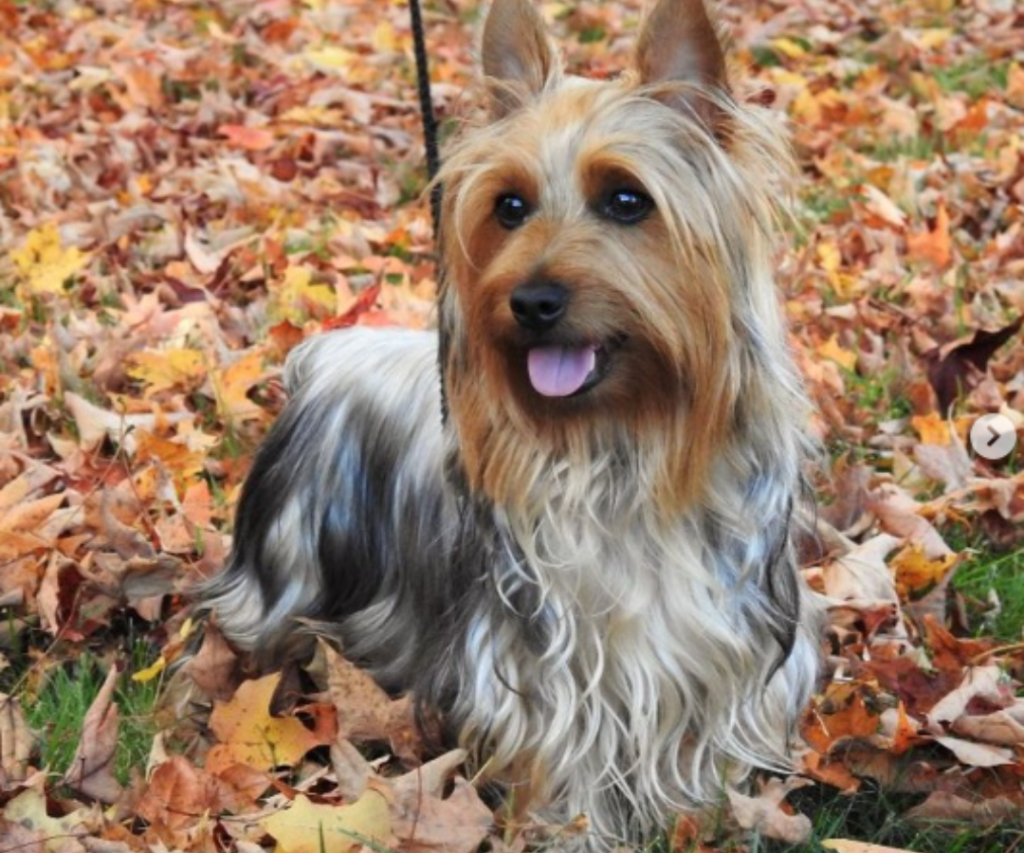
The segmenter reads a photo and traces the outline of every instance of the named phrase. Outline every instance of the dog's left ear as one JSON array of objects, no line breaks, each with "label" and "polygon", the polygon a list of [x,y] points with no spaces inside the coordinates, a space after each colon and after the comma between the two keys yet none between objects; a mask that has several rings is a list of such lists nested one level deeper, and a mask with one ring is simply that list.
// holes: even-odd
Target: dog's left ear
[{"label": "dog's left ear", "polygon": [[[717,134],[722,134],[725,117],[713,98],[701,97],[700,92],[726,95],[729,91],[725,54],[715,26],[708,14],[704,0],[658,0],[646,19],[638,39],[635,60],[641,83],[651,85],[665,84],[665,95],[659,98],[672,107],[691,110]],[[674,90],[669,83],[691,84],[694,88],[680,87]]]},{"label": "dog's left ear", "polygon": [[500,118],[524,105],[528,100],[541,91],[556,67],[555,53],[550,43],[544,22],[533,0],[493,0],[483,31],[482,54],[483,71],[491,88],[491,110],[493,118]]}]

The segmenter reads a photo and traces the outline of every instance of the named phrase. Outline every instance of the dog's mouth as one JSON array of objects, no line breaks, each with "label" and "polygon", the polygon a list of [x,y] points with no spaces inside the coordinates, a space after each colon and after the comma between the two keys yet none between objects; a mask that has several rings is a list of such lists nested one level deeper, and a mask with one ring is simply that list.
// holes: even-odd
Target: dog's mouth
[{"label": "dog's mouth", "polygon": [[540,395],[551,398],[563,398],[581,395],[596,387],[606,376],[611,362],[612,350],[622,344],[620,338],[605,344],[588,344],[576,346],[562,345],[546,345],[531,347],[527,353],[527,369],[531,386]]}]

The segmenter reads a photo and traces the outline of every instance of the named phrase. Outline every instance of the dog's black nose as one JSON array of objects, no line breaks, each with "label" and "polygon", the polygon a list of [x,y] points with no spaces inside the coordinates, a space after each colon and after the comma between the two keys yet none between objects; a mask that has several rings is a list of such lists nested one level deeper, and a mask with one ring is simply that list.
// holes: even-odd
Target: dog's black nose
[{"label": "dog's black nose", "polygon": [[545,331],[554,327],[566,313],[570,296],[569,291],[560,284],[549,282],[523,284],[513,291],[510,300],[511,310],[517,322],[523,327],[532,331]]}]

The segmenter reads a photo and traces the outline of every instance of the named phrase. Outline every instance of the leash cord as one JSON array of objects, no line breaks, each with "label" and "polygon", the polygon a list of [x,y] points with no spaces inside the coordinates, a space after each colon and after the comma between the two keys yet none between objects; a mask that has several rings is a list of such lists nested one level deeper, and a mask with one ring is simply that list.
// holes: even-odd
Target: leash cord
[{"label": "leash cord", "polygon": [[[409,0],[409,4],[415,56],[418,94],[423,133],[428,175],[430,180],[434,181],[439,170],[440,162],[438,147],[438,126],[434,112],[430,88],[429,66],[426,48],[424,27],[419,0]],[[430,201],[431,213],[435,235],[438,234],[441,197],[441,184],[435,184],[431,190]]]}]

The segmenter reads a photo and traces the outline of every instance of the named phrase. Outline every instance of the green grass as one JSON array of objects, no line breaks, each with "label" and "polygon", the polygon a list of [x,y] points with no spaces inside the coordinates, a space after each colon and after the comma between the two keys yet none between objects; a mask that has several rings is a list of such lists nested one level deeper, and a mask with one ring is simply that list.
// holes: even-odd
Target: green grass
[{"label": "green grass", "polygon": [[912,412],[911,404],[899,391],[899,373],[897,367],[888,367],[873,374],[863,375],[851,370],[843,370],[847,394],[861,411],[873,413],[867,419],[868,423],[875,426],[881,423],[909,416]]},{"label": "green grass", "polygon": [[[38,734],[42,765],[53,773],[64,774],[70,766],[81,736],[83,720],[105,679],[109,667],[88,653],[55,669],[36,697],[22,697],[26,720],[30,728]],[[153,662],[145,658],[150,654],[147,644],[139,642],[133,648],[127,671],[121,673],[115,695],[120,718],[115,774],[122,783],[128,783],[131,769],[144,767],[157,728],[154,712],[159,693],[160,678],[145,682],[132,681],[131,675]]]},{"label": "green grass", "polygon": [[850,195],[841,191],[836,188],[827,186],[819,187],[815,186],[807,189],[801,196],[801,202],[798,216],[804,223],[806,227],[811,228],[818,224],[829,222],[834,216],[846,214],[850,209]]},{"label": "green grass", "polygon": [[[1024,631],[1024,549],[1004,554],[979,553],[958,569],[953,581],[954,587],[971,602],[975,604],[978,634],[991,635],[1006,642],[1020,642]],[[985,612],[993,593],[999,604],[998,612]]]},{"label": "green grass", "polygon": [[881,162],[890,163],[905,159],[932,161],[938,153],[943,153],[945,146],[942,136],[919,134],[914,136],[902,138],[898,137],[878,141],[861,149],[866,154]]},{"label": "green grass", "polygon": [[927,73],[934,78],[940,87],[947,93],[961,92],[967,94],[973,101],[993,91],[1006,91],[1009,68],[1008,62],[992,62],[985,56],[972,57],[962,62],[946,67],[934,66],[929,68]]},{"label": "green grass", "polygon": [[827,853],[821,842],[830,839],[849,839],[924,853],[1009,853],[1014,850],[1024,850],[1024,823],[989,830],[973,825],[931,822],[912,822],[903,817],[906,810],[924,799],[921,795],[892,794],[873,785],[867,785],[854,795],[844,795],[827,786],[817,785],[796,791],[788,799],[796,809],[810,818],[813,824],[812,838],[806,843],[792,845],[755,838],[748,848],[750,853]]}]

